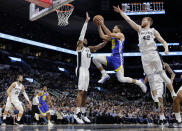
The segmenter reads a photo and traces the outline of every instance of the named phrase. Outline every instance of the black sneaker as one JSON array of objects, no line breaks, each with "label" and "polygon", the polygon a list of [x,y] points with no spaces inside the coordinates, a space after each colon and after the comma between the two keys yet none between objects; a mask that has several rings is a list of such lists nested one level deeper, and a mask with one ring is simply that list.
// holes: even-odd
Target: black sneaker
[{"label": "black sneaker", "polygon": [[15,125],[22,126],[24,125],[19,121],[17,121],[16,120]]}]

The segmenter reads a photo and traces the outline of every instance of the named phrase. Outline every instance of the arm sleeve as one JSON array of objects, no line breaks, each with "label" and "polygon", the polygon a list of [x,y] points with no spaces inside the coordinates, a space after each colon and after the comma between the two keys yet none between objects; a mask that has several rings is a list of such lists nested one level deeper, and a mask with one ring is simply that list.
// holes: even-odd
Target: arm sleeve
[{"label": "arm sleeve", "polygon": [[28,102],[30,101],[28,96],[27,95],[25,91],[23,91],[23,94],[25,98]]},{"label": "arm sleeve", "polygon": [[79,39],[81,41],[85,40],[84,39],[87,28],[88,23],[86,22],[85,22],[82,28]]}]

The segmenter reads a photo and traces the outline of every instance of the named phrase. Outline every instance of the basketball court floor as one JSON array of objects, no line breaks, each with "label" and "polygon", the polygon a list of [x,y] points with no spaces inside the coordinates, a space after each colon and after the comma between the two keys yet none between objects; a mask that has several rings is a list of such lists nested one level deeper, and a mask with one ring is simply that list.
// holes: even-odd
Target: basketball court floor
[{"label": "basketball court floor", "polygon": [[163,127],[155,125],[149,126],[146,124],[137,124],[139,125],[133,124],[92,124],[86,125],[88,124],[80,125],[76,124],[78,125],[54,125],[53,127],[49,127],[45,125],[25,125],[21,127],[22,126],[14,126],[8,125],[4,127],[2,126],[0,127],[0,131],[104,131],[117,131],[121,130],[126,131],[182,131],[182,128],[175,128]]}]

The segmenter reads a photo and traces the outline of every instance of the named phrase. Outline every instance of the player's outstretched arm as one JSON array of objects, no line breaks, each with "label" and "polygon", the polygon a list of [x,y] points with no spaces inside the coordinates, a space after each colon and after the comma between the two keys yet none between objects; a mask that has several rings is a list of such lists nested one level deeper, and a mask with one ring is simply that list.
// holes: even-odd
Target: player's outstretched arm
[{"label": "player's outstretched arm", "polygon": [[95,52],[104,47],[108,42],[109,41],[103,40],[103,42],[95,46],[91,46],[87,47],[90,48],[91,52]]},{"label": "player's outstretched arm", "polygon": [[86,12],[86,20],[82,28],[79,39],[77,45],[77,50],[81,50],[83,46],[83,43],[85,36],[88,24],[88,23],[90,19],[88,12]]},{"label": "player's outstretched arm", "polygon": [[115,12],[119,13],[130,25],[132,28],[138,32],[140,32],[141,28],[141,26],[137,24],[132,20],[131,20],[129,16],[128,16],[121,10],[119,6],[118,7],[114,6],[113,7]]},{"label": "player's outstretched arm", "polygon": [[169,53],[168,45],[166,41],[161,37],[160,33],[156,30],[154,31],[154,35],[159,42],[162,43],[165,50],[164,53],[167,54]]},{"label": "player's outstretched arm", "polygon": [[168,64],[164,62],[163,61],[164,65],[165,68],[171,76],[171,81],[173,84],[174,77],[175,79],[175,74],[169,65],[170,64]]}]

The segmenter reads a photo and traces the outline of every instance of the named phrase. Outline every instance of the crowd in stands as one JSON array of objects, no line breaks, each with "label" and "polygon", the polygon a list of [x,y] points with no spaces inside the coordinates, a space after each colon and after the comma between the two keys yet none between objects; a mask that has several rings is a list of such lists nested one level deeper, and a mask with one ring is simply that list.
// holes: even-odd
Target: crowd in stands
[{"label": "crowd in stands", "polygon": [[[55,123],[74,123],[74,110],[76,106],[77,84],[75,75],[74,71],[75,67],[70,64],[64,65],[61,63],[62,65],[67,71],[62,72],[57,69],[58,65],[54,64],[50,65],[48,60],[33,59],[27,59],[23,62],[19,63],[18,62],[14,63],[5,60],[6,56],[1,55],[0,82],[0,115],[1,117],[4,109],[7,97],[5,92],[11,83],[15,81],[17,76],[19,73],[23,74],[24,78],[23,84],[25,85],[27,94],[32,101],[33,95],[36,91],[41,89],[42,85],[47,85],[49,90],[54,107],[54,109],[51,109],[52,120]],[[100,77],[99,72],[91,68],[90,75],[90,81],[88,93],[87,104],[87,114],[92,123],[158,123],[158,113],[154,112],[154,108],[149,89],[147,93],[143,94],[140,88],[132,84],[127,84],[119,83],[116,78],[114,74],[111,75],[111,79],[103,85],[96,84]],[[23,123],[30,124],[34,123],[35,121],[33,113],[27,103],[26,103],[23,94],[18,97],[24,106],[24,114],[22,120]],[[167,97],[167,102],[170,102],[165,104],[165,117],[171,122],[174,118],[172,111],[172,104]],[[18,112],[14,109],[10,114],[9,121],[12,124],[15,119]],[[42,121],[40,118],[40,124]]]},{"label": "crowd in stands", "polygon": [[[151,100],[146,101],[150,95],[146,95],[143,97],[141,97],[142,93],[131,93],[140,89],[132,87],[125,88],[120,92],[116,86],[115,89],[113,84],[113,90],[105,89],[101,87],[90,87],[89,89],[87,101],[87,114],[90,119],[93,123],[127,123],[158,123],[159,118],[158,117],[158,113],[154,112],[154,106]],[[26,87],[26,91],[32,101],[33,95],[36,91],[41,89],[41,83],[47,84],[50,92],[52,101],[55,108],[50,108],[53,123],[62,124],[75,123],[73,115],[74,115],[74,110],[76,106],[76,102],[75,101],[77,93],[77,86],[75,81],[70,78],[65,77],[64,73],[54,73],[54,77],[51,72],[35,71],[28,74],[24,74],[25,77],[29,77],[33,78],[40,84],[33,83],[25,79],[24,84]],[[0,78],[1,76],[0,85],[1,93],[4,93],[0,97],[1,102],[0,107],[0,115],[2,118],[2,113],[4,109],[7,97],[5,92],[10,84],[15,80],[18,73],[21,69],[7,69],[3,70],[0,70]],[[24,114],[21,121],[27,124],[31,124],[35,123],[35,119],[31,110],[29,106],[25,101],[23,95],[19,95],[20,100],[24,106]],[[172,112],[172,103],[165,103],[165,115],[169,122],[174,120],[174,116]],[[9,123],[12,125],[18,113],[15,108],[9,115]],[[136,98],[141,98],[136,101],[129,101],[124,97],[127,96],[126,98],[130,98],[132,96]],[[39,124],[44,124],[40,118]]]}]

